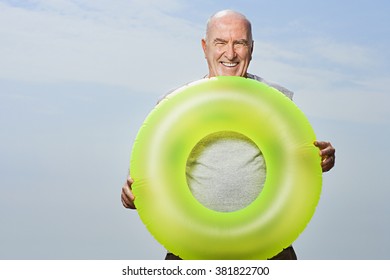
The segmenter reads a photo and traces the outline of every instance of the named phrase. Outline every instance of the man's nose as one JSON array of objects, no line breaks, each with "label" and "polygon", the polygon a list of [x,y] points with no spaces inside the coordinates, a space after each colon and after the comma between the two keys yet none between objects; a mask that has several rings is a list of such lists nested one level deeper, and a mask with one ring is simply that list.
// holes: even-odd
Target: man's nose
[{"label": "man's nose", "polygon": [[225,52],[225,55],[227,59],[232,60],[236,57],[236,53],[234,48],[234,44],[227,44],[227,48]]}]

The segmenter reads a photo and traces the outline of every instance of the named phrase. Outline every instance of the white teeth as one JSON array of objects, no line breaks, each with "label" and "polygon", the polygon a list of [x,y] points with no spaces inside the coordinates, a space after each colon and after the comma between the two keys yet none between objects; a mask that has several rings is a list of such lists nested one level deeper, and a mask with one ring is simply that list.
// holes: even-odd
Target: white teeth
[{"label": "white teeth", "polygon": [[233,67],[239,64],[237,62],[235,63],[221,62],[224,66],[229,67]]}]

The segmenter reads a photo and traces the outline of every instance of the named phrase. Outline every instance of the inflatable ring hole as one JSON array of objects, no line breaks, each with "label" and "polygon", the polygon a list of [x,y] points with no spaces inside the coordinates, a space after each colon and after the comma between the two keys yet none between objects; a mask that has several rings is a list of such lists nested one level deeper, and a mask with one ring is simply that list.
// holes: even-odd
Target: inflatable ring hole
[{"label": "inflatable ring hole", "polygon": [[192,150],[187,160],[186,171],[187,184],[192,194],[198,202],[209,209],[221,212],[233,212],[244,208],[252,203],[259,195],[263,188],[266,176],[266,165],[260,149],[253,141],[244,135],[233,131],[220,131],[208,135],[199,141]]}]

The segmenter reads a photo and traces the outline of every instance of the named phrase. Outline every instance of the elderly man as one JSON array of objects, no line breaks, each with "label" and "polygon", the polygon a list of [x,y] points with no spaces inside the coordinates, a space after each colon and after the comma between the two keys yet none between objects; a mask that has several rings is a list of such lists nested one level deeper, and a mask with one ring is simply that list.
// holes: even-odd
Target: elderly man
[{"label": "elderly man", "polygon": [[[255,144],[241,135],[229,132],[220,132],[202,140],[194,149],[188,160],[187,167],[187,178],[189,187],[194,195],[203,205],[217,211],[226,212],[238,210],[246,206],[256,198],[262,189],[265,180],[266,170],[264,159],[261,152]],[[237,12],[229,10],[224,10],[213,15],[207,23],[206,36],[201,42],[205,57],[207,61],[209,71],[207,77],[224,76],[239,76],[264,82],[280,91],[292,99],[292,92],[278,85],[269,83],[261,78],[247,72],[252,56],[254,42],[252,38],[251,23],[245,16]],[[335,165],[335,150],[329,142],[318,141],[314,143],[319,149],[319,153],[322,158],[321,165],[323,172],[329,171]],[[121,196],[124,207],[135,209],[134,202],[135,198],[131,190],[132,180],[130,175],[123,187]],[[294,249],[290,246],[271,259],[297,259]],[[168,252],[166,259],[179,259],[181,258]]]}]

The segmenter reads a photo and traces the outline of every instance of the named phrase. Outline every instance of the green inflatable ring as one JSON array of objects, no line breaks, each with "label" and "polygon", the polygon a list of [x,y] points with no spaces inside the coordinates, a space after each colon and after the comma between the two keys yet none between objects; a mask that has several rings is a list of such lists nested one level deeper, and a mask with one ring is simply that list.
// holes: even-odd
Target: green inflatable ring
[{"label": "green inflatable ring", "polygon": [[[184,259],[268,259],[293,243],[306,226],[314,213],[321,193],[322,175],[318,150],[314,145],[315,135],[307,119],[294,103],[277,90],[257,81],[238,77],[218,77],[194,82],[175,91],[162,100],[147,117],[134,142],[130,163],[131,175],[134,180],[132,187],[139,216],[150,232],[166,249]],[[243,134],[254,142],[262,152],[267,166],[266,180],[263,189],[255,200],[243,209],[231,212],[218,212],[205,207],[195,199],[188,187],[186,177],[186,162],[192,150],[199,141],[208,135],[221,131],[230,131]]]}]

